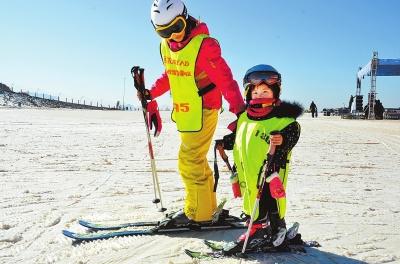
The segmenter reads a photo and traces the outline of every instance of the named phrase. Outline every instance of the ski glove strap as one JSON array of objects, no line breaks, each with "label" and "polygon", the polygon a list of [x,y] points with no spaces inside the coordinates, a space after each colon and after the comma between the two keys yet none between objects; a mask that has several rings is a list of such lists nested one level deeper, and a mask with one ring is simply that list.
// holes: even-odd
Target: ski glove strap
[{"label": "ski glove strap", "polygon": [[270,191],[272,197],[276,199],[285,197],[286,195],[284,187],[278,173],[276,172],[275,172],[270,175],[270,176],[266,178],[266,182],[269,183],[269,187]]},{"label": "ski glove strap", "polygon": [[162,127],[162,123],[158,108],[158,105],[156,101],[154,100],[147,103],[147,120],[149,129],[152,130],[154,124],[154,137],[160,136],[158,135],[160,134]]}]

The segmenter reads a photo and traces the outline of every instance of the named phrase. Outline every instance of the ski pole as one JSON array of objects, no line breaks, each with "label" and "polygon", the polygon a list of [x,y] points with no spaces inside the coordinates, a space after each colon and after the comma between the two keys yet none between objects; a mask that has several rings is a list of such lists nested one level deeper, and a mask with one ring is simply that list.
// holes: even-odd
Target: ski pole
[{"label": "ski pole", "polygon": [[231,165],[230,164],[229,159],[224,149],[223,144],[223,140],[216,140],[215,145],[215,149],[217,149],[220,155],[220,156],[223,160],[228,168],[230,172],[233,172],[233,169]]},{"label": "ski pole", "polygon": [[[256,198],[252,212],[250,219],[249,225],[247,230],[244,244],[241,253],[244,256],[250,233],[254,220],[255,215],[257,210],[259,206],[259,202],[261,197],[263,188],[266,181],[267,175],[269,169],[272,164],[272,162],[275,152],[275,146],[270,143],[269,148],[269,150],[266,156],[266,160],[265,160],[259,175],[259,177],[261,173],[261,185],[257,181],[258,190]],[[273,131],[269,134],[272,135],[279,133],[276,131]]]},{"label": "ski pole", "polygon": [[152,172],[152,176],[154,193],[154,197],[153,203],[157,204],[160,203],[161,207],[159,210],[161,212],[168,210],[163,206],[159,181],[157,173],[156,166],[153,149],[150,133],[149,126],[147,120],[147,102],[144,95],[145,91],[144,73],[144,69],[137,66],[131,68],[131,73],[134,80],[134,85],[135,87],[141,95],[141,100],[142,109],[146,130],[150,160]]},{"label": "ski pole", "polygon": [[217,161],[217,156],[216,152],[218,147],[218,144],[220,144],[217,140],[214,146],[214,186],[213,190],[214,194],[216,192],[219,179],[219,171]]},{"label": "ski pole", "polygon": [[214,151],[214,187],[213,192],[216,192],[217,187],[219,179],[219,171],[217,161],[217,153],[216,155],[217,149],[221,157],[225,163],[232,175],[236,173],[230,164],[229,159],[224,150],[223,145],[223,139],[215,140]]},{"label": "ski pole", "polygon": [[[216,149],[219,153],[229,170],[231,174],[230,176],[230,180],[232,189],[233,197],[236,198],[243,196],[241,194],[240,185],[236,168],[235,163],[233,167],[231,165],[229,161],[229,159],[226,153],[225,152],[223,140],[217,140],[215,141],[214,154],[214,176],[217,183],[217,178],[219,178],[219,173],[218,169],[217,160]],[[215,185],[214,187],[214,193],[216,190]]]}]

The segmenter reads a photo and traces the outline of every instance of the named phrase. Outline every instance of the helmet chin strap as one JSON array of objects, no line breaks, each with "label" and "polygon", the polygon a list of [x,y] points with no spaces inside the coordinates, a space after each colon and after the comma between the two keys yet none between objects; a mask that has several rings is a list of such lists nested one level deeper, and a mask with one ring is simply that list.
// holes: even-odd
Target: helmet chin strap
[{"label": "helmet chin strap", "polygon": [[258,99],[253,99],[249,101],[248,106],[246,110],[248,115],[252,117],[259,118],[264,117],[270,113],[273,110],[274,106],[279,106],[281,101],[279,99],[271,98],[256,98]]},{"label": "helmet chin strap", "polygon": [[262,108],[276,105],[280,103],[280,100],[275,98],[256,98],[258,99],[253,99],[249,101],[248,106],[254,108]]}]

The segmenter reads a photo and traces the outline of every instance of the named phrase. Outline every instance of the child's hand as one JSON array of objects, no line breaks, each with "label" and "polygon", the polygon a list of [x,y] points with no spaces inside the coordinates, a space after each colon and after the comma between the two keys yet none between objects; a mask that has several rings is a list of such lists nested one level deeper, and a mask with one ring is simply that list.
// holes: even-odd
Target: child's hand
[{"label": "child's hand", "polygon": [[273,134],[275,135],[270,135],[270,144],[276,146],[278,146],[282,144],[283,142],[283,138],[281,134]]}]

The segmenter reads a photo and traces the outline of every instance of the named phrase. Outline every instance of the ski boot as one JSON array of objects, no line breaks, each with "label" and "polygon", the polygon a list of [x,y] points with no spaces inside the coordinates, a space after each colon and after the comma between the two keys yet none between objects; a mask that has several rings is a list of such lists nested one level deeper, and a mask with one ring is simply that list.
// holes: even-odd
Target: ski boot
[{"label": "ski boot", "polygon": [[[265,224],[267,223],[253,223],[252,227],[250,231],[248,240],[245,252],[257,252],[261,250],[264,246],[270,243],[271,236],[271,232],[270,227]],[[238,237],[240,238],[235,241],[230,242],[225,244],[223,250],[223,255],[231,255],[239,253],[242,251],[246,237],[247,231]]]},{"label": "ski boot", "polygon": [[299,224],[298,222],[294,222],[292,226],[293,227],[291,227],[287,230],[286,237],[287,240],[291,240],[295,238],[298,233],[299,228]]},{"label": "ski boot", "polygon": [[164,220],[161,221],[159,225],[160,229],[167,228],[186,227],[191,225],[195,223],[194,221],[188,218],[185,214],[183,210],[180,210],[176,212],[168,215],[167,216]]},{"label": "ski boot", "polygon": [[275,213],[270,213],[270,222],[272,233],[272,244],[274,247],[278,247],[285,241],[287,232],[286,225],[284,218],[280,218],[278,212],[273,212]]}]

